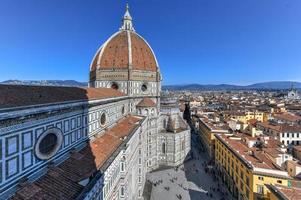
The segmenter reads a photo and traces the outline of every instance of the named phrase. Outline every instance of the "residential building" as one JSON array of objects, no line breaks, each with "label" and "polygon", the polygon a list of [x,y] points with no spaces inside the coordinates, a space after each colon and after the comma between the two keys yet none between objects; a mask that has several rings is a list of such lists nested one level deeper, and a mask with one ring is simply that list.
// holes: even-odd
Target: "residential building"
[{"label": "residential building", "polygon": [[279,166],[275,165],[271,159],[267,155],[264,150],[264,146],[265,142],[261,141],[250,147],[248,145],[245,137],[240,136],[233,134],[216,134],[215,162],[221,177],[233,195],[239,199],[251,199],[249,200],[267,198],[269,191],[265,185],[268,184],[278,184],[288,186],[291,179],[287,172],[283,170]]},{"label": "residential building", "polygon": [[201,139],[206,151],[210,157],[210,158],[214,158],[215,154],[214,152],[215,150],[215,134],[220,133],[220,134],[224,134],[228,133],[229,129],[228,125],[214,121],[213,119],[207,118],[204,116],[199,116],[196,125],[196,129],[198,130]]}]

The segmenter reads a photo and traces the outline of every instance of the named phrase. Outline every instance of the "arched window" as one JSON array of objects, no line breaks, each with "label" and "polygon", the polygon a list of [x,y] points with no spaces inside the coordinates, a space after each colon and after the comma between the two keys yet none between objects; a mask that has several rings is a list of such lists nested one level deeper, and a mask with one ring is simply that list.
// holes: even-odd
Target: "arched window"
[{"label": "arched window", "polygon": [[183,151],[185,148],[185,142],[186,141],[182,140],[182,145],[181,146]]},{"label": "arched window", "polygon": [[167,127],[167,123],[166,119],[163,119],[163,128],[166,129]]},{"label": "arched window", "polygon": [[121,194],[119,195],[124,196],[124,188],[125,187],[121,186],[120,194],[121,192]]},{"label": "arched window", "polygon": [[121,172],[124,172],[125,168],[125,166],[124,162],[121,162]]},{"label": "arched window", "polygon": [[162,153],[165,154],[166,152],[166,146],[164,142],[162,144]]},{"label": "arched window", "polygon": [[125,106],[122,106],[121,111],[122,115],[126,114],[125,113]]}]

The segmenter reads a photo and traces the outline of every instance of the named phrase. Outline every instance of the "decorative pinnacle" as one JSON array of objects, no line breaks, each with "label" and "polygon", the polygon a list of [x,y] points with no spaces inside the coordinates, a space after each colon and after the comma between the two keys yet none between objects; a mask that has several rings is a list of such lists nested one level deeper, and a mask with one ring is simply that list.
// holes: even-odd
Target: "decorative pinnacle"
[{"label": "decorative pinnacle", "polygon": [[122,26],[120,29],[121,30],[126,30],[135,31],[132,23],[132,18],[129,12],[129,6],[127,2],[126,7],[125,13],[122,20],[123,21]]}]

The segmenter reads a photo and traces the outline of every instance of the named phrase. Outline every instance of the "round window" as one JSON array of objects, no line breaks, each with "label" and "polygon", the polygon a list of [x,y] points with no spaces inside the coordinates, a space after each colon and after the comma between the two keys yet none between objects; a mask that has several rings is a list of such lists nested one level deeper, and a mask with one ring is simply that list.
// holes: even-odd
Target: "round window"
[{"label": "round window", "polygon": [[56,128],[53,128],[46,131],[40,135],[35,146],[35,150],[36,156],[40,159],[45,160],[50,158],[56,154],[60,147],[62,143],[62,135],[61,130]]},{"label": "round window", "polygon": [[143,92],[147,91],[147,89],[148,89],[146,84],[142,84],[141,89]]},{"label": "round window", "polygon": [[111,88],[116,90],[120,89],[119,88],[118,84],[114,82],[113,84],[112,82]]},{"label": "round window", "polygon": [[55,149],[57,142],[58,139],[56,135],[57,134],[51,133],[47,134],[41,141],[40,146],[39,144],[39,149],[40,153],[45,154],[49,154],[49,152],[51,152]]},{"label": "round window", "polygon": [[105,126],[107,120],[106,113],[102,113],[100,119],[100,124],[101,126]]}]

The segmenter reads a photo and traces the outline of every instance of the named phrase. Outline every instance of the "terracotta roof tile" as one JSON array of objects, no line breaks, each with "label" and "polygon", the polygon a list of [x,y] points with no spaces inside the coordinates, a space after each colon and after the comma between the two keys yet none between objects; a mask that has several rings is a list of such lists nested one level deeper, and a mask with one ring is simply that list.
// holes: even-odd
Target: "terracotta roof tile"
[{"label": "terracotta roof tile", "polygon": [[281,185],[267,185],[270,191],[275,194],[278,198],[279,199],[299,200],[301,200],[301,188],[299,187],[288,187]]},{"label": "terracotta roof tile", "polygon": [[155,107],[156,105],[156,103],[152,100],[151,99],[146,97],[147,98],[143,98],[137,105],[137,107]]},{"label": "terracotta roof tile", "polygon": [[283,120],[294,122],[301,121],[301,117],[299,116],[288,113],[282,113],[280,114],[276,114],[275,113],[274,118],[278,119]]},{"label": "terracotta roof tile", "polygon": [[106,98],[124,96],[122,92],[112,89],[108,88],[90,88],[68,87],[42,86],[36,86],[14,85],[4,85],[0,84],[0,108],[7,108],[23,106],[27,106],[43,104],[56,103],[71,101],[82,100],[104,99]]}]

